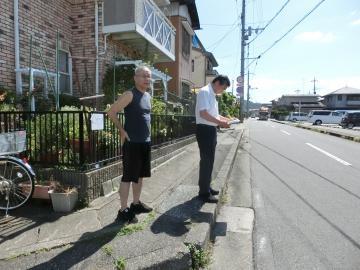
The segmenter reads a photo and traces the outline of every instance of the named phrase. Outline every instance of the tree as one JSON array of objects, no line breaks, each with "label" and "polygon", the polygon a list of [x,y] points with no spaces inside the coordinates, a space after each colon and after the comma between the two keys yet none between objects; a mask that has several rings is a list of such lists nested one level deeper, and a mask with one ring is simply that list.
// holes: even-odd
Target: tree
[{"label": "tree", "polygon": [[116,100],[118,95],[129,89],[134,86],[134,81],[133,79],[135,68],[134,66],[115,66],[115,86],[114,83],[114,66],[112,65],[107,68],[103,81],[103,89],[105,97],[104,100],[105,104],[112,104]]},{"label": "tree", "polygon": [[221,115],[227,116],[231,117],[238,116],[239,112],[239,106],[236,102],[236,97],[231,94],[232,93],[225,92],[220,96],[218,97],[219,111]]}]

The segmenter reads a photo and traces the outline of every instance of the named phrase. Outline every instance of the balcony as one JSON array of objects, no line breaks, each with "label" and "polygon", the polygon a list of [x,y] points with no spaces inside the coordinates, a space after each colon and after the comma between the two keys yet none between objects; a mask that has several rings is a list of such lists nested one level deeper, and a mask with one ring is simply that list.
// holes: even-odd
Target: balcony
[{"label": "balcony", "polygon": [[[148,56],[157,55],[156,62],[164,62],[175,61],[175,28],[155,3],[153,0],[105,0],[104,5],[104,23],[103,32],[105,33],[112,34],[114,40],[120,40],[126,44],[144,54],[148,54]],[[160,3],[165,1],[156,1]]]}]

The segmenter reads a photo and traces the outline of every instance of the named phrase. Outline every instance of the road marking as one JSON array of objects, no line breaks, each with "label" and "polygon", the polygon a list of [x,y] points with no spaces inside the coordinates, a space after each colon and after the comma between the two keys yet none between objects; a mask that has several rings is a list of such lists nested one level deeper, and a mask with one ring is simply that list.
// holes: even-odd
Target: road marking
[{"label": "road marking", "polygon": [[337,161],[343,164],[343,165],[350,166],[351,166],[351,164],[331,154],[320,148],[313,145],[309,143],[305,143],[309,146],[315,149],[331,158],[332,158]]},{"label": "road marking", "polygon": [[280,131],[287,135],[292,135],[288,132],[283,130]]},{"label": "road marking", "polygon": [[272,128],[275,128],[275,126],[271,125]]}]

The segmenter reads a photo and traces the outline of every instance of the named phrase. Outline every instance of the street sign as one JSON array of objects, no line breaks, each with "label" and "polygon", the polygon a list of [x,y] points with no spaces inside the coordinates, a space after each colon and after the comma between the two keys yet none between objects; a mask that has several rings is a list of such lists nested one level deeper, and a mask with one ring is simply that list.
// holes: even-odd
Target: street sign
[{"label": "street sign", "polygon": [[236,80],[237,80],[237,83],[242,84],[243,84],[243,80],[244,81],[242,76],[238,76]]},{"label": "street sign", "polygon": [[237,92],[239,96],[243,96],[243,88],[241,87],[237,87],[236,89],[236,93]]}]

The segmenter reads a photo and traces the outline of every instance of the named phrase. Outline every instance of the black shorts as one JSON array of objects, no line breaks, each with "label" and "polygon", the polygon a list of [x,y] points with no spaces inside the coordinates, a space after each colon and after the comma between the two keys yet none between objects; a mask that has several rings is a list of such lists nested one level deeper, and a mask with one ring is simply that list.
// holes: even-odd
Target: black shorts
[{"label": "black shorts", "polygon": [[133,142],[125,141],[123,148],[123,173],[122,182],[133,182],[137,183],[140,178],[147,177],[151,177],[151,148],[150,143],[137,143]]}]

